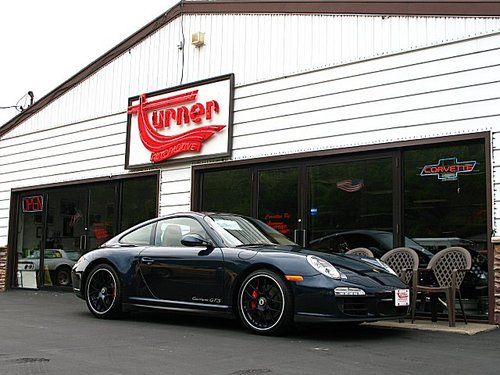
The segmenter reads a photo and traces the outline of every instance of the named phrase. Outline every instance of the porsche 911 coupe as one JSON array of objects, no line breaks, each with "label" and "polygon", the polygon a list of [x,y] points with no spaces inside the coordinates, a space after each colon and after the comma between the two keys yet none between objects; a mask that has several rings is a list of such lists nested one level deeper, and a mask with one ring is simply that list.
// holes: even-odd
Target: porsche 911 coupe
[{"label": "porsche 911 coupe", "polygon": [[248,217],[230,214],[187,212],[149,220],[123,232],[96,249],[82,256],[72,269],[72,285],[77,296],[85,300],[89,310],[97,318],[116,317],[127,311],[146,308],[227,315],[239,318],[248,329],[259,334],[283,334],[296,322],[307,321],[362,322],[403,318],[407,313],[409,302],[409,290],[388,266],[376,259],[356,256],[327,254],[304,249],[261,221]]}]

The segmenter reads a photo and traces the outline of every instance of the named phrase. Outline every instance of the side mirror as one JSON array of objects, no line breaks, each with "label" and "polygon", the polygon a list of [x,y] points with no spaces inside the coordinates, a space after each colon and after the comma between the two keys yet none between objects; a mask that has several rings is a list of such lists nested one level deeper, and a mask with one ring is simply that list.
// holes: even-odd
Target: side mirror
[{"label": "side mirror", "polygon": [[201,235],[193,233],[194,234],[188,234],[184,236],[181,240],[181,244],[185,246],[192,247],[202,247],[204,246],[208,248],[213,246],[212,243],[203,238]]}]

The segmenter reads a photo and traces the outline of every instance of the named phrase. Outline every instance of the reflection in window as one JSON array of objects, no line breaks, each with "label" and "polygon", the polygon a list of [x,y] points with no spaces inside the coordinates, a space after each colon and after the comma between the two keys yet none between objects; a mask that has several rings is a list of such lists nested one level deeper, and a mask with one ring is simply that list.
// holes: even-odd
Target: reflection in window
[{"label": "reflection in window", "polygon": [[380,159],[368,160],[312,166],[308,169],[310,189],[309,200],[310,204],[308,213],[311,231],[310,247],[317,250],[342,253],[357,247],[367,247],[378,257],[393,247],[393,237],[392,233],[393,221],[392,158]]},{"label": "reflection in window", "polygon": [[122,195],[121,231],[122,231],[144,221],[151,219],[157,216],[157,180],[156,176],[148,176],[146,177],[127,179],[123,180]]},{"label": "reflection in window", "polygon": [[297,226],[298,200],[298,168],[284,168],[282,169],[264,170],[259,172],[258,197],[258,218],[277,231],[291,239]]},{"label": "reflection in window", "polygon": [[202,189],[201,210],[207,212],[218,212],[235,213],[245,215],[251,215],[251,194],[252,178],[251,169],[236,169],[232,170],[225,170],[205,172],[202,175]]}]

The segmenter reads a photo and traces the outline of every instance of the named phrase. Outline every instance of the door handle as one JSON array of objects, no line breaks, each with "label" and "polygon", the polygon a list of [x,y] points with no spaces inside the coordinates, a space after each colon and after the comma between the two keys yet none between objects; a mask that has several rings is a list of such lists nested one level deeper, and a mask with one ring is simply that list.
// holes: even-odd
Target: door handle
[{"label": "door handle", "polygon": [[146,257],[142,257],[141,260],[141,262],[145,264],[150,265],[155,262],[153,258]]}]

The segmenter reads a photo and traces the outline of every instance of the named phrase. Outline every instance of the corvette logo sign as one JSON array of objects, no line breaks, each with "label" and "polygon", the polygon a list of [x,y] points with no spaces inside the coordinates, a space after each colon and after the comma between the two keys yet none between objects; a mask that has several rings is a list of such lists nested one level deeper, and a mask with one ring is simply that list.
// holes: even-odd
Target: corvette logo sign
[{"label": "corvette logo sign", "polygon": [[143,94],[129,99],[126,167],[130,168],[146,166],[159,163],[165,163],[203,158],[222,157],[230,155],[230,149],[232,125],[232,109],[233,75],[225,76],[181,86],[172,89]]},{"label": "corvette logo sign", "polygon": [[437,176],[438,179],[442,181],[454,181],[458,179],[458,174],[469,173],[473,171],[476,165],[476,161],[460,161],[455,157],[450,158],[444,158],[439,160],[437,164],[427,165],[423,167],[420,173],[420,176]]}]

